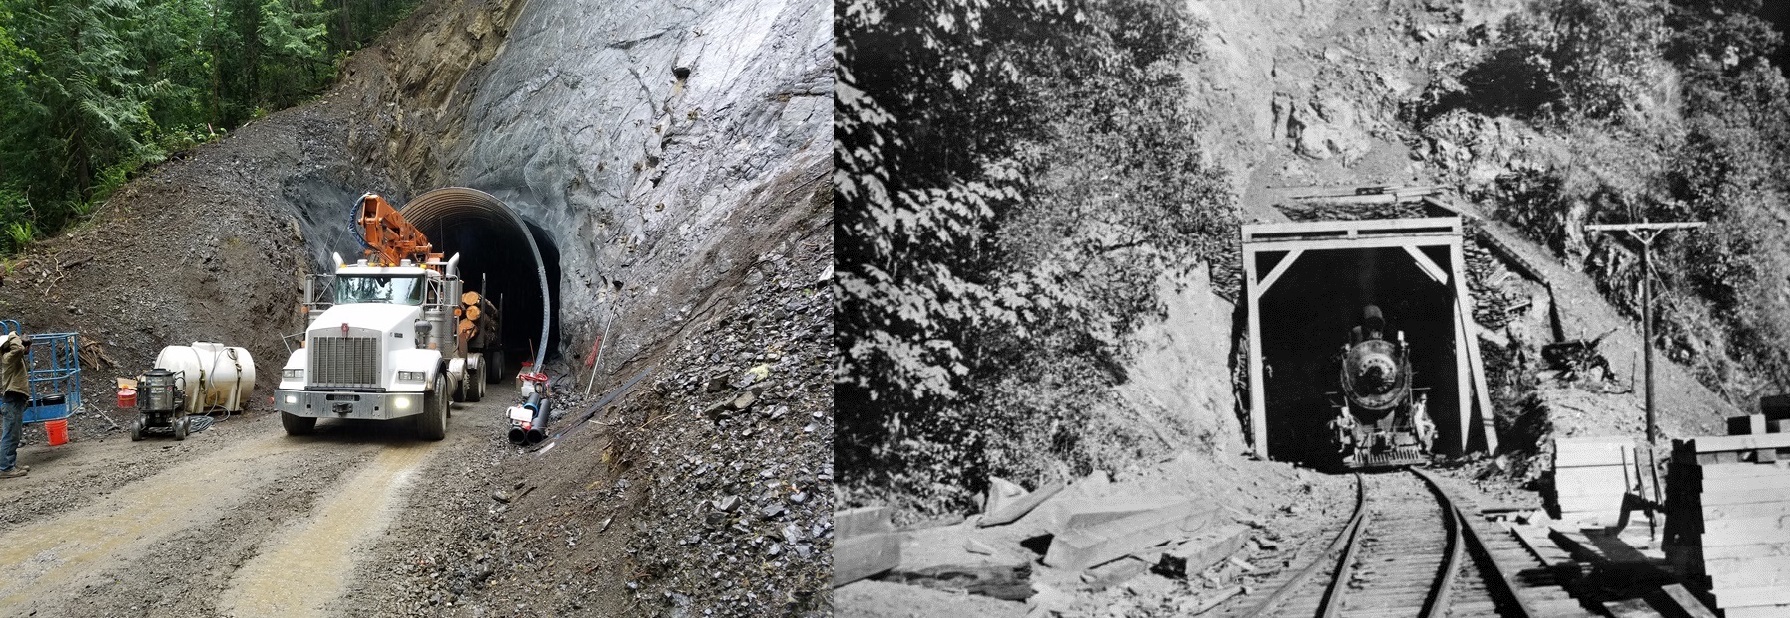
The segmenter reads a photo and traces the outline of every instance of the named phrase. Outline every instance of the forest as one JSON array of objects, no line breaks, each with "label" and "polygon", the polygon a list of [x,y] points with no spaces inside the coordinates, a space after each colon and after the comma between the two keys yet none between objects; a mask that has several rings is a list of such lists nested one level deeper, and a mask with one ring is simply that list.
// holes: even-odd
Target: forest
[{"label": "forest", "polygon": [[108,195],[141,170],[183,150],[216,139],[251,120],[318,95],[332,83],[347,56],[408,13],[416,0],[0,0],[0,197],[0,252],[13,255],[33,241],[82,222]]}]

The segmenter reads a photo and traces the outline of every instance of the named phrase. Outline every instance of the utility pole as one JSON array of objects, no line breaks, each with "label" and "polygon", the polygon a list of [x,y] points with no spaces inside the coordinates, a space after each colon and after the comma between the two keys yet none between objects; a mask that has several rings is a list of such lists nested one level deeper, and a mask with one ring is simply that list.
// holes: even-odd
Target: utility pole
[{"label": "utility pole", "polygon": [[[1646,429],[1649,463],[1653,484],[1653,509],[1663,504],[1657,465],[1657,435],[1655,401],[1654,347],[1652,334],[1651,243],[1662,232],[1673,230],[1687,230],[1705,227],[1705,222],[1674,222],[1601,225],[1587,225],[1585,229],[1591,232],[1618,233],[1626,234],[1640,243],[1643,269],[1641,281],[1642,299],[1643,352],[1644,364]],[[1658,530],[1652,507],[1647,511],[1651,536],[1657,538]]]},{"label": "utility pole", "polygon": [[1585,229],[1592,232],[1625,233],[1639,242],[1642,249],[1643,274],[1641,283],[1644,368],[1646,427],[1647,440],[1650,447],[1657,444],[1655,401],[1655,383],[1651,312],[1652,301],[1651,278],[1651,243],[1662,232],[1670,230],[1695,229],[1706,226],[1704,222],[1676,222],[1672,223],[1651,223],[1604,225],[1587,225]]}]

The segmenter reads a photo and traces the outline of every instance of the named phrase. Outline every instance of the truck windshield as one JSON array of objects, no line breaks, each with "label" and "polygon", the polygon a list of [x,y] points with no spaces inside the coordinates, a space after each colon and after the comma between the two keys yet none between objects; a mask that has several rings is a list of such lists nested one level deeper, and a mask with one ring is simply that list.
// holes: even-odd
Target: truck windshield
[{"label": "truck windshield", "polygon": [[421,305],[423,300],[424,285],[421,277],[409,276],[337,276],[335,282],[336,304],[373,303],[387,303],[411,305]]}]

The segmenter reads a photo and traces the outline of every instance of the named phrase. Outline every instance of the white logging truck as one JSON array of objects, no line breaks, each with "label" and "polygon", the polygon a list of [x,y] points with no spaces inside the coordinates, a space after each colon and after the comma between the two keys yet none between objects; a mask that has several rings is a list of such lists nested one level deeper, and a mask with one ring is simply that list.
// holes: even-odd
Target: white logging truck
[{"label": "white logging truck", "polygon": [[358,200],[356,222],[366,247],[366,257],[350,264],[334,254],[334,275],[312,275],[305,288],[308,322],[301,347],[293,352],[284,366],[274,400],[288,435],[308,435],[319,418],[411,420],[420,439],[437,440],[445,438],[450,401],[479,401],[488,381],[496,382],[497,365],[486,365],[485,350],[497,351],[497,314],[475,291],[462,294],[457,255],[444,261],[424,236],[381,197],[370,193]]}]

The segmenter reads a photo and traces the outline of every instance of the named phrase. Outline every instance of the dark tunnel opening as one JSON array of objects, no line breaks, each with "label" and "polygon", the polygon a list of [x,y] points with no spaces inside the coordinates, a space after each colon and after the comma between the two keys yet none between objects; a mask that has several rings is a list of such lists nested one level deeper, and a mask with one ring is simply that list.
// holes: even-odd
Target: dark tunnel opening
[{"label": "dark tunnel opening", "polygon": [[[1439,430],[1437,451],[1444,454],[1457,454],[1461,428],[1458,413],[1461,401],[1457,383],[1452,295],[1448,286],[1429,278],[1402,248],[1312,250],[1297,259],[1260,300],[1268,449],[1276,460],[1296,462],[1315,467],[1331,467],[1340,462],[1327,424],[1337,413],[1340,357],[1353,328],[1361,323],[1364,305],[1376,304],[1384,315],[1388,340],[1401,330],[1411,347],[1414,387],[1429,389],[1429,413]],[[1446,247],[1428,247],[1422,251],[1445,269],[1452,269]],[[1264,273],[1286,254],[1276,253],[1259,256],[1258,268]]]},{"label": "dark tunnel opening", "polygon": [[[501,320],[501,354],[486,353],[487,360],[499,369],[497,376],[515,376],[525,362],[532,362],[543,347],[549,360],[558,356],[560,252],[550,233],[522,220],[493,197],[471,189],[451,188],[429,192],[404,205],[404,217],[428,235],[436,250],[447,256],[460,254],[459,271],[465,291],[479,291],[498,307]],[[541,271],[545,271],[548,298],[542,298]]]}]

